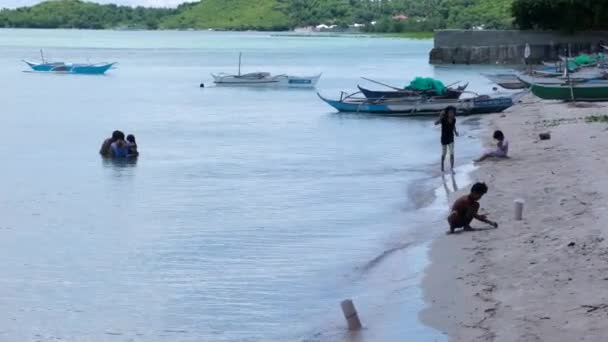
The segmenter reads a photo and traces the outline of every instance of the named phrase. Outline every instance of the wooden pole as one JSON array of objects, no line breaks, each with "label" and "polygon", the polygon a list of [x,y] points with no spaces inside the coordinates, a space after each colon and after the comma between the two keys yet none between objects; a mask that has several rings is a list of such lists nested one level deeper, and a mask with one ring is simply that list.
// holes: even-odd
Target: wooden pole
[{"label": "wooden pole", "polygon": [[238,72],[238,76],[242,75],[241,74],[241,63],[242,53],[239,53],[239,57]]},{"label": "wooden pole", "polygon": [[523,199],[516,199],[514,202],[515,215],[515,220],[522,220],[523,218],[523,211],[524,203],[525,203]]},{"label": "wooden pole", "polygon": [[565,67],[567,77],[567,81],[569,85],[570,89],[571,101],[575,101],[573,87],[573,85],[570,78],[569,65],[569,58],[571,57],[571,53],[570,44],[568,44],[568,57],[566,58]]},{"label": "wooden pole", "polygon": [[355,307],[353,301],[348,299],[341,302],[341,306],[343,313],[348,325],[349,330],[353,331],[360,330],[362,326]]}]

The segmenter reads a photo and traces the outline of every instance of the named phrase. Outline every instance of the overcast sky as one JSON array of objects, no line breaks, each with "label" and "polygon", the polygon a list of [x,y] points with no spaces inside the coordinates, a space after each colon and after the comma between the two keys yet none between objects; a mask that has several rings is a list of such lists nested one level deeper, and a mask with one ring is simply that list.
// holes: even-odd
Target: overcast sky
[{"label": "overcast sky", "polygon": [[[113,3],[123,5],[130,5],[135,6],[140,5],[144,6],[165,7],[174,7],[182,3],[188,1],[186,0],[95,0],[94,2],[102,3],[106,4],[109,3]],[[0,8],[4,7],[11,8],[23,6],[28,6],[45,1],[43,0],[0,0]],[[189,0],[190,1],[199,1],[197,0]]]}]

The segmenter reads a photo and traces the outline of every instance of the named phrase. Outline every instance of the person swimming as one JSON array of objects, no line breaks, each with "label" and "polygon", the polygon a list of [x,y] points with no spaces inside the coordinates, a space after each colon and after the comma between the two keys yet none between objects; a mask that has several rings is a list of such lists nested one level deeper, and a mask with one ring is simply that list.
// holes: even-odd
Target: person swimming
[{"label": "person swimming", "polygon": [[124,139],[124,133],[118,130],[115,130],[110,138],[108,138],[103,142],[99,152],[103,157],[109,158],[113,156],[112,154],[112,150],[111,145],[115,142],[120,139]]},{"label": "person swimming", "polygon": [[139,153],[138,152],[136,140],[134,136],[135,135],[129,134],[126,139],[126,145],[128,149],[127,157],[138,157]]},{"label": "person swimming", "polygon": [[112,157],[115,159],[120,159],[127,158],[129,149],[125,140],[124,139],[124,134],[120,134],[122,135],[115,141],[111,144]]}]

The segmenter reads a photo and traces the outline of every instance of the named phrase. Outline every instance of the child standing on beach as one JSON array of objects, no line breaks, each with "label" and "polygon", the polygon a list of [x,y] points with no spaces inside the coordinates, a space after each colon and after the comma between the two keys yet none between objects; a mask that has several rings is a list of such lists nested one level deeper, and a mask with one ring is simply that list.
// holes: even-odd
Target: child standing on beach
[{"label": "child standing on beach", "polygon": [[454,171],[454,135],[459,136],[459,135],[456,129],[456,108],[452,106],[449,106],[441,113],[439,119],[435,122],[435,126],[441,124],[441,140],[442,148],[441,167],[441,171],[444,172],[444,163],[447,152],[449,151],[450,155],[450,162],[452,174]]},{"label": "child standing on beach", "polygon": [[476,219],[482,222],[489,224],[495,228],[497,228],[498,224],[488,219],[486,215],[479,215],[478,212],[480,207],[479,200],[487,193],[488,189],[487,185],[484,183],[475,183],[471,189],[470,194],[461,197],[455,201],[452,207],[451,212],[447,219],[450,227],[450,233],[454,233],[456,228],[463,228],[465,232],[473,230],[470,225],[473,219]]}]

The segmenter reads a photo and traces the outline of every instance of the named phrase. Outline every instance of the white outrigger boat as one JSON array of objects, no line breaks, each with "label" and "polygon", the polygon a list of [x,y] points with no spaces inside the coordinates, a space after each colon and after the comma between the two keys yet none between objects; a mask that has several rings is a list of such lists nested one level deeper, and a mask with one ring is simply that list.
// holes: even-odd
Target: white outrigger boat
[{"label": "white outrigger boat", "polygon": [[271,75],[269,72],[256,72],[244,74],[241,74],[241,54],[239,54],[239,66],[237,75],[224,73],[216,74],[211,74],[216,85],[227,86],[260,86],[298,88],[314,88],[321,76],[321,74],[310,76]]}]

